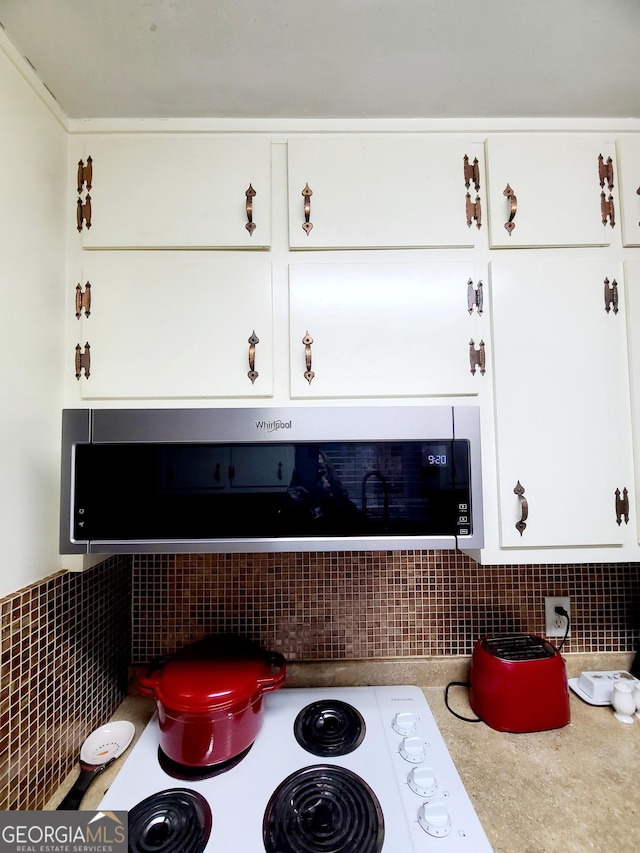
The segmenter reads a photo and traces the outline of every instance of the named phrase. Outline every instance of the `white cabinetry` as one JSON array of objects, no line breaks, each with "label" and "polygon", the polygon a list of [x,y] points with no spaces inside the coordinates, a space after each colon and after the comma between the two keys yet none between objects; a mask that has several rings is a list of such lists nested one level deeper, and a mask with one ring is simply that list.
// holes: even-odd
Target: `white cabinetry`
[{"label": "white cabinetry", "polygon": [[[467,225],[467,198],[481,210],[482,186],[478,191],[472,180],[466,188],[464,161],[465,154],[471,165],[477,160],[479,183],[483,182],[484,154],[482,143],[467,135],[408,134],[376,135],[353,134],[290,138],[288,142],[289,236],[290,247],[296,249],[422,247],[471,247],[477,243],[479,232],[475,218]],[[302,193],[306,186],[314,193],[307,200]],[[309,203],[309,215],[305,217],[305,201]]]},{"label": "white cabinetry", "polygon": [[[84,204],[89,194],[91,211],[90,228],[82,220],[79,227],[84,248],[192,248],[213,247],[253,249],[271,246],[270,139],[261,135],[167,134],[97,134],[86,137],[78,155],[84,165],[91,158],[92,176],[90,189],[80,180],[79,200]],[[252,232],[246,227],[249,219],[246,208],[248,199],[251,203]],[[256,194],[247,199],[246,193],[251,185]]]},{"label": "white cabinetry", "polygon": [[[77,333],[83,355],[86,342],[90,347],[90,376],[80,378],[82,399],[234,397],[269,397],[273,392],[271,263],[254,257],[182,252],[84,252],[81,284],[85,293],[88,281],[92,298],[89,317],[82,310]],[[254,345],[254,381],[249,377],[251,344],[248,339],[254,335],[259,339]]]},{"label": "white cabinetry", "polygon": [[[617,188],[615,178],[615,145],[613,139],[597,134],[532,134],[492,135],[487,139],[487,182],[489,199],[490,243],[493,248],[580,246],[607,246],[616,239]],[[600,155],[604,169],[610,163],[613,187],[605,180],[600,184]],[[612,206],[613,216],[603,224],[603,203]]]},{"label": "white cabinetry", "polygon": [[620,188],[622,239],[625,246],[640,246],[640,134],[632,134],[620,138],[617,142],[618,171]]},{"label": "white cabinetry", "polygon": [[[640,259],[625,262],[627,327],[631,394],[631,403],[635,468],[635,495],[640,484]],[[640,540],[640,504],[636,501],[636,522]]]},{"label": "white cabinetry", "polygon": [[[475,307],[468,308],[469,288],[475,298],[480,280],[472,263],[389,263],[342,264],[324,263],[291,265],[289,270],[291,395],[295,398],[477,395],[487,380],[481,364],[472,365],[471,360],[479,360],[488,344],[488,321]],[[308,357],[313,375],[309,381]],[[303,342],[308,334],[313,341]]]},{"label": "white cabinetry", "polygon": [[[604,278],[623,288],[620,266],[600,259],[544,259],[530,257],[492,261],[491,280],[500,534],[502,548],[551,548],[620,545],[633,542],[635,525],[616,522],[616,490],[628,489],[632,503],[632,464],[624,300],[620,292],[618,313],[605,311]],[[528,518],[522,535],[516,527],[521,515],[520,498],[513,492],[518,483],[525,489],[523,497],[528,503]]]}]

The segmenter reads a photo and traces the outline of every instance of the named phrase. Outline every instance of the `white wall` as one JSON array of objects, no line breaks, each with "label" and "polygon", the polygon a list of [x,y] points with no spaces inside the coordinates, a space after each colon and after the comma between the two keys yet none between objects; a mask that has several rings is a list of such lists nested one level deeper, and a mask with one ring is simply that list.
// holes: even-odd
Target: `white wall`
[{"label": "white wall", "polygon": [[65,199],[73,194],[73,184],[66,179],[66,130],[63,117],[53,101],[35,79],[29,80],[30,71],[0,32],[0,597],[60,569],[58,546],[60,431],[63,369],[67,362],[73,370],[73,355],[64,354],[65,256],[65,233],[74,224],[66,222]]}]

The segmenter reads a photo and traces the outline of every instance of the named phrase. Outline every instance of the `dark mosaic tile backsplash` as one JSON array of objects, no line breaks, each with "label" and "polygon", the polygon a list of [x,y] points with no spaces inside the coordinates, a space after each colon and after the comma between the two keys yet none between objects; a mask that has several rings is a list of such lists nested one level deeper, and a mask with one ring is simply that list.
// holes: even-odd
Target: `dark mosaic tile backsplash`
[{"label": "dark mosaic tile backsplash", "polygon": [[40,810],[74,766],[84,739],[97,726],[103,724],[126,695],[131,642],[131,558],[112,559],[82,574],[62,572],[0,600],[0,810]]},{"label": "dark mosaic tile backsplash", "polygon": [[633,651],[640,626],[640,564],[480,566],[459,552],[446,551],[346,553],[331,553],[139,556],[134,558],[133,662],[144,662],[212,633],[240,633],[284,654],[289,660],[333,660],[470,654],[476,638],[483,633],[515,631],[544,633],[544,596],[570,595],[573,625],[564,649],[568,652]]},{"label": "dark mosaic tile backsplash", "polygon": [[40,809],[75,765],[82,741],[92,729],[105,722],[126,694],[128,666],[174,650],[211,633],[239,633],[300,661],[395,658],[470,654],[475,639],[484,632],[515,631],[543,633],[544,595],[571,595],[573,627],[565,648],[568,653],[634,651],[640,629],[640,564],[479,566],[462,554],[444,551],[339,554],[173,555],[113,558],[82,574],[62,572],[0,600],[0,809]]}]

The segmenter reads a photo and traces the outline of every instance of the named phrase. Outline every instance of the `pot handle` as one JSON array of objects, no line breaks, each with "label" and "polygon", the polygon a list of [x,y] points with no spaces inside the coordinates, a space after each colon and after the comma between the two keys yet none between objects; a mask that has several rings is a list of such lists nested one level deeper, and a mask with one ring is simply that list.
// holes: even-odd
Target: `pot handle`
[{"label": "pot handle", "polygon": [[159,683],[159,673],[166,662],[167,657],[158,657],[150,662],[149,666],[146,672],[140,675],[138,681],[141,695],[156,698],[156,689]]},{"label": "pot handle", "polygon": [[258,685],[261,687],[262,693],[271,692],[276,690],[284,684],[286,675],[286,661],[283,655],[276,652],[269,652],[266,658],[266,662],[271,664],[271,668],[278,670],[270,676],[258,679]]}]

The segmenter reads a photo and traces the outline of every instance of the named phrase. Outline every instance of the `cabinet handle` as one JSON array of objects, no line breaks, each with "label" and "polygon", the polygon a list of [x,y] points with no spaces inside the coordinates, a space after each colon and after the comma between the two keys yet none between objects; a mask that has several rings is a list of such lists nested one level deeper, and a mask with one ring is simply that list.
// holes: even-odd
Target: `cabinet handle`
[{"label": "cabinet handle", "polygon": [[278,463],[277,474],[277,479],[282,482],[283,476],[282,470],[283,466],[282,461]]},{"label": "cabinet handle", "polygon": [[482,213],[480,196],[476,195],[475,202],[471,201],[470,193],[466,192],[466,222],[468,227],[471,227],[472,223],[475,221],[477,229],[480,229],[482,225]]},{"label": "cabinet handle", "polygon": [[473,183],[476,193],[479,191],[480,185],[479,163],[477,157],[473,160],[472,164],[469,160],[469,156],[465,154],[463,158],[464,177],[466,189],[469,189],[471,183]]},{"label": "cabinet handle", "polygon": [[521,536],[526,528],[526,521],[528,517],[528,502],[524,495],[525,490],[519,480],[514,488],[514,492],[518,497],[520,502],[521,512],[521,518],[515,525]]},{"label": "cabinet handle", "polygon": [[259,374],[255,369],[255,346],[259,343],[259,339],[256,335],[254,330],[248,340],[249,345],[249,352],[248,356],[249,360],[249,369],[248,376],[253,384],[259,375]]},{"label": "cabinet handle", "polygon": [[604,294],[605,310],[608,314],[613,308],[613,313],[617,314],[619,309],[618,306],[618,286],[615,279],[610,283],[608,278],[604,278]]},{"label": "cabinet handle", "polygon": [[83,353],[80,344],[77,344],[75,350],[75,373],[76,379],[80,379],[83,369],[84,371],[84,376],[88,379],[90,375],[90,346],[87,342]]},{"label": "cabinet handle", "polygon": [[315,375],[311,368],[312,368],[312,353],[311,346],[313,343],[313,339],[307,331],[301,342],[305,345],[305,358],[306,370],[303,375],[310,385]]},{"label": "cabinet handle", "polygon": [[613,168],[613,162],[611,156],[605,161],[601,153],[598,158],[598,168],[599,180],[601,188],[604,188],[605,182],[606,182],[609,189],[612,189],[614,185]]},{"label": "cabinet handle", "polygon": [[84,203],[81,198],[78,198],[77,203],[77,228],[78,232],[82,232],[83,226],[90,230],[91,226],[91,219],[92,215],[91,202],[91,196],[87,193]]},{"label": "cabinet handle", "polygon": [[313,225],[310,220],[310,209],[311,197],[313,193],[308,184],[306,182],[305,187],[302,191],[302,195],[304,198],[304,214],[305,220],[302,227],[308,236],[313,227]]},{"label": "cabinet handle", "polygon": [[220,469],[221,467],[220,463],[217,463],[215,469],[214,473],[214,477],[215,481],[219,483],[221,479]]},{"label": "cabinet handle", "polygon": [[[636,191],[637,195],[640,195],[640,185]],[[640,227],[640,222],[638,223],[639,225]]]},{"label": "cabinet handle", "polygon": [[502,194],[509,200],[510,206],[510,214],[508,219],[504,226],[510,235],[515,227],[514,219],[517,212],[517,197],[508,183]]},{"label": "cabinet handle", "polygon": [[86,317],[90,317],[91,301],[91,285],[87,280],[85,287],[84,292],[80,283],[78,283],[76,287],[75,306],[75,316],[79,319],[83,310]]},{"label": "cabinet handle", "polygon": [[78,161],[77,178],[77,193],[80,194],[85,186],[88,191],[90,191],[92,187],[92,158],[89,156],[85,165],[82,159]]},{"label": "cabinet handle", "polygon": [[246,208],[247,222],[244,226],[251,236],[256,228],[255,224],[252,217],[253,210],[252,205],[252,201],[256,194],[256,192],[250,183],[245,193],[246,199]]},{"label": "cabinet handle", "polygon": [[629,509],[628,490],[623,487],[622,496],[619,489],[616,489],[615,493],[616,505],[616,522],[620,527],[623,517],[626,525],[628,524],[629,518]]},{"label": "cabinet handle", "polygon": [[615,210],[613,197],[610,193],[607,199],[604,190],[601,194],[601,212],[602,224],[606,226],[608,223],[612,229],[615,225]]},{"label": "cabinet handle", "polygon": [[470,371],[473,376],[479,368],[481,375],[485,375],[486,369],[486,363],[485,344],[483,340],[480,341],[478,350],[475,349],[475,343],[473,339],[470,339],[469,346]]}]

